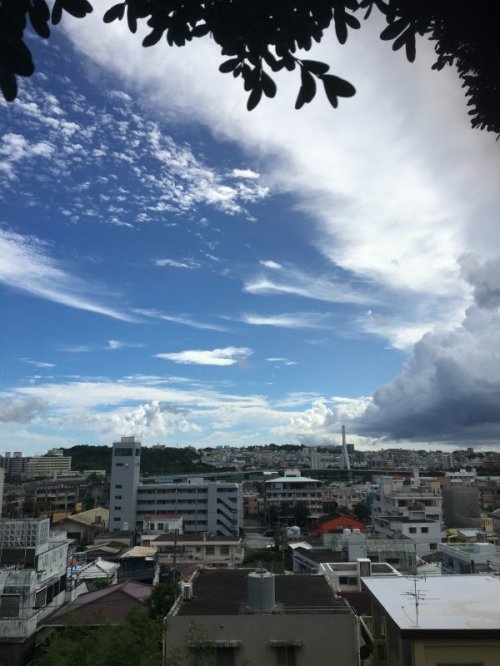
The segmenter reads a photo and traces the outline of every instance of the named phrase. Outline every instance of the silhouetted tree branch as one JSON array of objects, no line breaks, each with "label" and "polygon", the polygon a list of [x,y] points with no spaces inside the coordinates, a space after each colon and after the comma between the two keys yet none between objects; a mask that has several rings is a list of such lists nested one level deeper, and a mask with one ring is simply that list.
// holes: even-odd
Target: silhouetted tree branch
[{"label": "silhouetted tree branch", "polygon": [[[150,30],[141,43],[148,48],[165,38],[169,45],[181,47],[196,38],[210,35],[227,58],[218,69],[242,79],[244,89],[248,92],[247,109],[255,108],[263,96],[274,97],[278,90],[271,74],[283,69],[300,71],[300,85],[295,105],[297,109],[312,101],[320,82],[331,105],[336,108],[340,97],[350,97],[356,93],[353,85],[330,71],[326,63],[300,57],[297,52],[310,50],[314,42],[319,42],[333,25],[338,42],[345,44],[350,30],[360,29],[360,19],[367,19],[375,10],[383,15],[387,23],[380,36],[391,43],[394,51],[404,48],[409,62],[415,59],[417,34],[433,41],[437,59],[432,68],[440,70],[447,65],[455,66],[467,96],[472,126],[500,134],[500,2],[495,0],[315,0],[125,0],[110,7],[103,16],[104,23],[125,19],[131,32],[136,33],[139,22],[145,21]],[[42,39],[50,37],[50,26],[59,23],[65,12],[77,18],[84,17],[94,9],[88,0],[55,0],[51,12],[45,0],[0,0],[0,88],[8,102],[17,97],[17,76],[30,76],[34,71],[32,55],[24,40],[27,22]]]}]

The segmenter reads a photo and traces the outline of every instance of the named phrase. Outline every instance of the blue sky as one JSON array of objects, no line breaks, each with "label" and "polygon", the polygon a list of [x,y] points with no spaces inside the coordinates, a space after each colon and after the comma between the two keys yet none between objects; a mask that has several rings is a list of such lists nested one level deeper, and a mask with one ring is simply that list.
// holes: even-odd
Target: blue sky
[{"label": "blue sky", "polygon": [[163,45],[147,50],[120,25],[105,26],[96,15],[81,22],[66,18],[48,44],[33,39],[38,74],[22,83],[18,102],[0,105],[0,297],[1,303],[0,448],[32,454],[60,444],[112,442],[119,435],[137,434],[147,443],[210,445],[280,442],[337,443],[342,422],[357,446],[479,445],[491,448],[499,440],[500,350],[498,343],[500,276],[498,225],[500,156],[494,137],[470,130],[460,87],[452,72],[431,73],[432,50],[422,42],[414,66],[377,39],[377,26],[365,28],[344,47],[323,43],[311,56],[336,64],[336,72],[354,82],[359,93],[334,112],[320,96],[298,113],[293,108],[298,82],[293,75],[279,76],[277,97],[248,114],[240,82],[217,72],[221,57],[209,39],[176,52]]}]

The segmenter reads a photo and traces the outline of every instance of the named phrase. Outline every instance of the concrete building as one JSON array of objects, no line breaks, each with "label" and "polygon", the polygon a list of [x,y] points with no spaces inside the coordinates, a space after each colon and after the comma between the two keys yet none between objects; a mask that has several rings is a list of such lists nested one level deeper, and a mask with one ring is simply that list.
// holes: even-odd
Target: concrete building
[{"label": "concrete building", "polygon": [[419,557],[423,557],[437,551],[439,545],[442,541],[443,534],[440,523],[436,521],[425,520],[412,520],[411,518],[399,517],[378,517],[374,526],[376,531],[389,537],[395,537],[402,535],[414,541],[416,545],[416,552]]},{"label": "concrete building", "polygon": [[264,485],[265,491],[265,501],[266,509],[272,506],[278,507],[283,504],[290,504],[303,503],[308,507],[310,519],[318,519],[322,513],[322,482],[316,479],[301,476],[299,471],[293,475],[286,472],[283,476],[267,480]]},{"label": "concrete building", "polygon": [[3,506],[4,485],[5,481],[5,471],[4,469],[0,469],[0,517],[2,516]]},{"label": "concrete building", "polygon": [[140,475],[140,460],[141,444],[133,437],[121,437],[121,441],[113,443],[110,488],[110,530],[134,530],[136,526],[136,515],[137,493]]},{"label": "concrete building", "polygon": [[5,469],[6,474],[10,475],[21,476],[26,470],[28,463],[31,459],[30,457],[23,457],[21,452],[6,452],[4,457],[0,458],[0,464],[3,469]]},{"label": "concrete building", "polygon": [[55,455],[54,456],[46,455],[47,456],[35,457],[31,457],[27,464],[25,469],[22,475],[27,478],[48,477],[55,478],[59,475],[71,470],[71,456]]},{"label": "concrete building", "polygon": [[219,664],[226,666],[242,666],[248,664],[263,666],[321,665],[335,662],[344,666],[357,666],[359,662],[360,638],[358,618],[344,600],[335,596],[324,577],[274,575],[262,569],[252,572],[237,569],[222,571],[201,571],[184,590],[184,598],[168,614],[164,648],[166,660],[178,658],[178,663]]},{"label": "concrete building", "polygon": [[390,578],[363,578],[362,582],[372,596],[372,615],[364,620],[370,630],[373,666],[497,666],[500,662],[500,579],[489,576],[461,576],[458,585],[456,578],[448,576],[434,576],[423,579],[398,577]]},{"label": "concrete building", "polygon": [[226,482],[206,481],[200,478],[191,478],[184,482],[146,483],[137,486],[136,519],[135,524],[140,531],[143,527],[149,516],[158,512],[177,513],[182,515],[184,533],[206,533],[223,536],[238,536],[242,519],[242,503],[240,485],[236,483]]},{"label": "concrete building", "polygon": [[223,537],[204,534],[186,534],[180,535],[169,533],[168,534],[147,536],[143,534],[142,545],[154,547],[158,552],[158,561],[162,564],[170,564],[193,563],[219,567],[232,567],[241,565],[244,558],[244,550],[241,538],[235,536]]},{"label": "concrete building", "polygon": [[450,485],[443,487],[442,493],[443,501],[443,513],[444,521],[447,527],[480,527],[481,516],[480,507],[480,493],[478,487],[459,484],[461,485]]},{"label": "concrete building", "polygon": [[379,488],[373,491],[372,512],[372,517],[374,521],[379,517],[400,517],[418,520],[426,520],[442,522],[442,497],[436,485],[421,483],[417,475],[412,480],[392,477],[379,477]]},{"label": "concrete building", "polygon": [[500,573],[500,548],[493,544],[486,542],[477,542],[475,543],[446,543],[439,544],[439,552],[441,556],[441,564],[443,572],[449,574],[464,574],[487,573],[491,572]]},{"label": "concrete building", "polygon": [[0,520],[0,666],[14,666],[22,664],[29,658],[34,639],[34,635],[43,619],[64,603],[66,591],[66,573],[69,543],[64,533],[54,535],[49,532],[50,521],[46,519],[4,519]]}]

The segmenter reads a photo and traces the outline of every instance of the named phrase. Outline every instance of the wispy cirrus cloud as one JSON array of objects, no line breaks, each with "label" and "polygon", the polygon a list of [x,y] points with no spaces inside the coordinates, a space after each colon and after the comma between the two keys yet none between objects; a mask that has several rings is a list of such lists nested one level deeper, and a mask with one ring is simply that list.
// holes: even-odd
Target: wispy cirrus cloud
[{"label": "wispy cirrus cloud", "polygon": [[142,343],[135,343],[111,339],[107,341],[107,345],[87,345],[83,344],[79,345],[61,345],[60,350],[67,353],[86,353],[96,351],[113,351],[122,349],[141,348],[146,346]]},{"label": "wispy cirrus cloud", "polygon": [[241,321],[247,324],[255,326],[270,326],[282,328],[299,329],[313,329],[324,328],[331,325],[331,317],[328,313],[306,312],[300,312],[296,313],[287,313],[271,315],[263,315],[248,313],[241,315]]},{"label": "wispy cirrus cloud", "polygon": [[33,366],[41,369],[46,368],[51,368],[55,367],[55,363],[37,361],[29,358],[23,357],[19,358],[23,362]]},{"label": "wispy cirrus cloud", "polygon": [[310,299],[333,303],[368,304],[378,301],[376,296],[368,292],[364,293],[355,287],[351,287],[345,276],[332,279],[332,277],[319,274],[312,274],[291,266],[284,266],[272,260],[260,261],[262,267],[269,269],[269,272],[261,272],[252,277],[245,280],[243,290],[248,293],[267,295],[292,295]]},{"label": "wispy cirrus cloud", "polygon": [[202,322],[197,320],[188,314],[178,314],[176,315],[167,313],[154,309],[137,308],[132,310],[139,315],[147,317],[166,321],[190,327],[201,330],[210,330],[224,332],[229,330],[219,324],[208,322]]},{"label": "wispy cirrus cloud", "polygon": [[0,282],[14,289],[26,292],[33,296],[46,299],[73,308],[87,311],[124,321],[135,321],[134,317],[127,313],[102,305],[98,301],[88,294],[89,288],[81,279],[72,275],[57,265],[56,261],[48,254],[46,246],[34,236],[24,236],[10,231],[0,230]]},{"label": "wispy cirrus cloud", "polygon": [[282,357],[269,357],[265,359],[267,362],[272,363],[279,366],[279,365],[290,366],[297,365],[297,362],[289,360],[289,359]]},{"label": "wispy cirrus cloud", "polygon": [[153,261],[154,265],[160,267],[164,267],[166,266],[175,268],[188,269],[192,270],[200,268],[201,264],[193,259],[189,258],[177,259],[165,258],[157,259]]},{"label": "wispy cirrus cloud", "polygon": [[175,362],[175,363],[220,366],[231,366],[245,361],[254,352],[250,349],[245,347],[227,347],[225,348],[218,348],[211,350],[202,350],[198,349],[192,350],[185,350],[180,352],[164,353],[155,354],[154,357]]}]

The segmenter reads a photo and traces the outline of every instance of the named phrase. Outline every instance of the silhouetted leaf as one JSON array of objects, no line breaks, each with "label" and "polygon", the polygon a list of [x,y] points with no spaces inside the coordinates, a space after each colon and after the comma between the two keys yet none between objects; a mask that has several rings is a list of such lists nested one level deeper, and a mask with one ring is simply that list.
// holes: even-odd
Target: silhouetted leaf
[{"label": "silhouetted leaf", "polygon": [[309,60],[302,60],[302,65],[311,72],[315,74],[320,76],[324,74],[329,71],[330,67],[325,63],[319,61]]},{"label": "silhouetted leaf", "polygon": [[196,26],[192,29],[191,33],[193,37],[200,37],[204,36],[210,32],[210,30],[207,24],[200,24]]},{"label": "silhouetted leaf", "polygon": [[295,109],[300,109],[305,104],[310,102],[314,97],[316,93],[316,85],[315,80],[311,73],[303,67],[301,69],[301,79],[302,83],[296,100]]},{"label": "silhouetted leaf", "polygon": [[50,16],[50,12],[46,3],[45,0],[33,0],[32,4],[29,5],[29,15],[31,24],[36,33],[43,38],[48,38],[50,35],[50,30],[48,24]]},{"label": "silhouetted leaf", "polygon": [[53,25],[57,25],[60,21],[62,17],[62,9],[61,0],[55,0],[55,2],[53,6],[51,16],[51,20]]},{"label": "silhouetted leaf", "polygon": [[132,4],[127,4],[127,21],[130,32],[135,33],[137,30],[137,17],[135,7],[136,6]]},{"label": "silhouetted leaf", "polygon": [[261,75],[261,83],[264,94],[268,97],[271,98],[275,97],[277,90],[276,84],[273,80],[267,73],[263,71]]},{"label": "silhouetted leaf", "polygon": [[77,18],[82,18],[93,11],[93,7],[88,0],[61,0],[62,8],[71,15]]},{"label": "silhouetted leaf", "polygon": [[409,62],[414,62],[416,54],[415,34],[409,29],[407,32],[409,33],[405,45],[406,51],[406,55]]},{"label": "silhouetted leaf", "polygon": [[247,110],[250,111],[254,109],[259,103],[261,99],[262,95],[262,89],[260,86],[256,86],[251,92],[248,99],[247,104]]},{"label": "silhouetted leaf", "polygon": [[164,31],[161,29],[155,29],[150,33],[143,39],[142,44],[145,47],[149,47],[154,45],[159,42],[162,36]]},{"label": "silhouetted leaf", "polygon": [[108,10],[106,12],[103,17],[103,21],[106,23],[110,23],[116,20],[116,19],[121,20],[123,19],[125,8],[125,3],[121,3],[115,5]]},{"label": "silhouetted leaf", "polygon": [[10,70],[15,74],[23,76],[31,76],[34,71],[34,66],[30,50],[23,41],[20,39],[12,43],[7,47],[4,43],[0,42],[0,61]]},{"label": "silhouetted leaf", "polygon": [[334,86],[332,86],[328,80],[328,77],[323,77],[322,80],[326,96],[332,107],[337,108],[338,106],[338,98]]},{"label": "silhouetted leaf", "polygon": [[384,40],[391,40],[398,36],[409,24],[408,20],[404,18],[399,18],[385,28],[380,35],[380,38]]},{"label": "silhouetted leaf", "polygon": [[240,62],[240,58],[233,58],[222,63],[219,67],[219,71],[223,73],[227,73],[233,71]]},{"label": "silhouetted leaf", "polygon": [[0,65],[0,88],[4,97],[6,101],[10,102],[14,100],[17,96],[17,83],[15,75],[8,69],[4,66]]},{"label": "silhouetted leaf", "polygon": [[327,74],[322,77],[323,83],[326,89],[332,90],[337,97],[351,97],[356,94],[356,88],[348,81],[332,74]]}]

